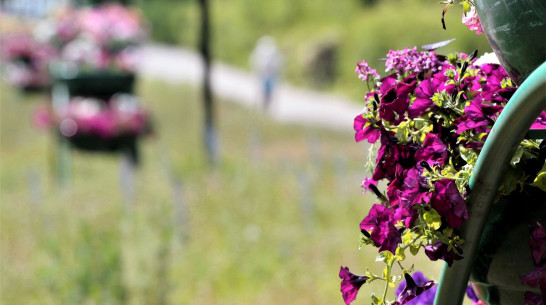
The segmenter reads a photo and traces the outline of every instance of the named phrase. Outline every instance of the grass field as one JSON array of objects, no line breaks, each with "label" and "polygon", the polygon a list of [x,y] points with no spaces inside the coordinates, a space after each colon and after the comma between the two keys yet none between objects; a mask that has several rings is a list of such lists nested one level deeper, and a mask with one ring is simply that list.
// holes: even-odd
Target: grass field
[{"label": "grass field", "polygon": [[[364,273],[367,266],[378,273],[381,266],[374,264],[376,253],[371,249],[358,250],[359,234],[358,225],[372,201],[361,194],[359,186],[363,174],[365,148],[353,140],[350,121],[346,133],[335,133],[324,129],[278,124],[257,111],[226,102],[218,105],[221,159],[216,169],[207,165],[200,140],[201,128],[201,111],[195,90],[143,79],[138,91],[154,114],[156,134],[141,143],[142,163],[135,174],[133,195],[123,195],[120,180],[120,156],[72,152],[72,181],[65,187],[57,186],[54,169],[55,144],[50,133],[37,130],[31,124],[32,113],[46,98],[42,96],[22,96],[2,85],[1,91],[1,194],[0,217],[1,268],[0,303],[8,305],[31,304],[273,304],[342,304],[338,274],[340,265],[348,265],[356,273]],[[364,286],[356,304],[367,304],[370,291]],[[427,263],[428,269],[437,279],[439,265]]]}]

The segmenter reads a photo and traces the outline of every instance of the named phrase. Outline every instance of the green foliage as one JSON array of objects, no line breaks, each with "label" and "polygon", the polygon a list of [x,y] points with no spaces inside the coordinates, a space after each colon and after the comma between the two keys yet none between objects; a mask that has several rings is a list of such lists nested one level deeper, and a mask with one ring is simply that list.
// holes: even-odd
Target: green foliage
[{"label": "green foliage", "polygon": [[[384,62],[380,60],[389,49],[402,49],[407,46],[419,46],[456,37],[454,42],[438,51],[445,54],[455,51],[470,53],[477,48],[482,53],[490,50],[484,35],[479,36],[468,30],[461,22],[462,6],[454,7],[446,16],[447,30],[442,29],[440,20],[442,5],[434,1],[396,0],[382,0],[373,5],[365,5],[355,0],[334,1],[320,0],[315,1],[293,0],[260,1],[250,0],[217,0],[209,2],[211,6],[213,57],[248,69],[248,59],[258,39],[264,35],[271,35],[277,39],[285,56],[285,77],[292,83],[328,90],[333,90],[356,99],[361,97],[360,82],[354,73],[356,63],[364,58],[369,59],[370,65],[381,73],[384,69]],[[196,48],[197,43],[196,36],[199,29],[199,15],[195,2],[162,0],[146,1],[142,0],[137,2],[152,25],[152,37],[160,41]],[[314,60],[323,48],[333,48],[335,70],[329,83],[314,81],[314,77],[325,64]]]}]

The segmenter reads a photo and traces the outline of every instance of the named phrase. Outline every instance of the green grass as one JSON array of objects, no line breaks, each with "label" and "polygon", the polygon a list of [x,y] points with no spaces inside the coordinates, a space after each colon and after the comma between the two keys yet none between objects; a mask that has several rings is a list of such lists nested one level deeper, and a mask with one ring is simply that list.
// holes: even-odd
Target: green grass
[{"label": "green grass", "polygon": [[[359,189],[365,152],[363,146],[354,142],[351,132],[337,133],[318,128],[279,124],[258,112],[230,103],[220,103],[217,108],[221,143],[221,161],[215,170],[207,165],[200,140],[202,115],[199,100],[194,90],[144,79],[140,82],[139,91],[156,118],[156,135],[141,142],[142,164],[136,173],[134,199],[126,203],[119,188],[119,156],[72,152],[72,182],[64,189],[56,184],[54,168],[55,145],[50,133],[36,130],[29,122],[34,109],[47,99],[42,96],[22,96],[3,86],[1,90],[1,126],[0,221],[1,267],[0,304],[238,304],[342,304],[337,274],[341,265],[349,265],[354,272],[363,273],[366,267],[380,273],[380,266],[373,263],[376,253],[373,248],[358,250],[358,226],[371,202]],[[304,218],[301,211],[302,194],[301,177],[309,179],[309,201],[313,203],[311,218]],[[184,206],[177,205],[172,185],[181,180]],[[370,291],[366,285],[361,293],[358,304],[367,304]],[[427,267],[437,279],[438,265],[426,263]],[[186,221],[180,222],[179,210],[185,211]]]}]

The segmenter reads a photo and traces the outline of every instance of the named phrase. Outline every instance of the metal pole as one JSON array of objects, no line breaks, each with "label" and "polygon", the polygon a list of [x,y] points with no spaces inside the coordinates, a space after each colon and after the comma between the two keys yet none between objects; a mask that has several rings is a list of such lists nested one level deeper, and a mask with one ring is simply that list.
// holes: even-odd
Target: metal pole
[{"label": "metal pole", "polygon": [[522,84],[512,97],[494,125],[488,138],[479,156],[471,177],[469,184],[472,191],[469,201],[469,211],[470,219],[463,224],[461,231],[461,236],[465,241],[462,247],[465,258],[459,261],[455,261],[451,267],[445,265],[441,277],[434,304],[439,305],[461,305],[476,256],[479,243],[492,203],[502,178],[517,147],[521,143],[530,127],[542,111],[546,109],[546,61],[534,71]]}]

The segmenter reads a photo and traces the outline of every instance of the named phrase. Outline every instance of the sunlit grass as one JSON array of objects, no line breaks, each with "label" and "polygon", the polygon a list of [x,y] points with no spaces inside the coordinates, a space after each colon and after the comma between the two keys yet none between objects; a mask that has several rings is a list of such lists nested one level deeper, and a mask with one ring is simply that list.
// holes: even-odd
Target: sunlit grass
[{"label": "sunlit grass", "polygon": [[[116,155],[91,154],[73,151],[71,181],[66,187],[57,186],[54,169],[55,143],[50,133],[37,130],[30,124],[32,112],[46,98],[42,96],[22,97],[3,85],[1,89],[1,195],[0,218],[1,269],[0,304],[342,304],[337,274],[341,265],[349,265],[356,273],[363,273],[368,265],[378,273],[381,268],[373,263],[376,254],[373,249],[358,250],[358,226],[371,202],[360,192],[359,184],[363,174],[364,147],[354,142],[351,132],[337,133],[318,128],[278,124],[257,111],[226,102],[217,105],[222,158],[215,169],[207,165],[201,142],[201,107],[195,90],[145,79],[140,82],[139,92],[155,116],[156,135],[141,142],[142,162],[136,173],[133,196],[124,196],[120,186],[120,158]],[[358,301],[367,305],[369,292],[365,286]]]}]

